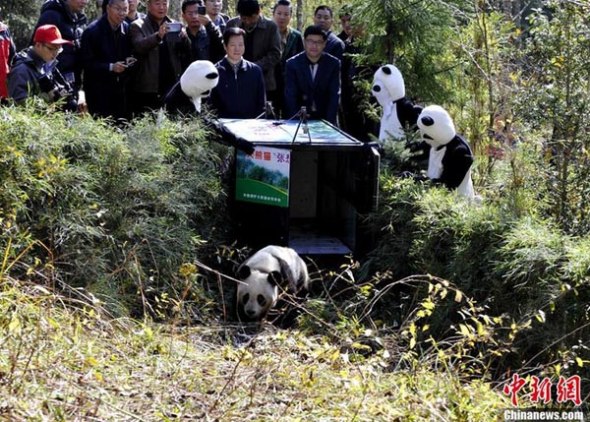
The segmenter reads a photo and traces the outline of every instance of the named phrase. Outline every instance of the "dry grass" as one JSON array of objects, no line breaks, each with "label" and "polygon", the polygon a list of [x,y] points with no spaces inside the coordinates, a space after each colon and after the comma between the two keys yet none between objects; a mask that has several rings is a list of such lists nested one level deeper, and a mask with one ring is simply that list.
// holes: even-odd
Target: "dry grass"
[{"label": "dry grass", "polygon": [[394,370],[389,352],[385,349],[367,358],[350,354],[323,336],[308,336],[298,331],[278,330],[268,325],[252,336],[238,326],[179,327],[124,320],[112,320],[100,313],[100,306],[88,304],[91,298],[66,299],[43,288],[3,279],[0,291],[0,420],[106,420],[113,421],[197,419],[226,421],[241,420],[401,421],[416,420],[496,420],[506,401],[485,383],[477,381],[464,384],[458,374],[417,370],[410,372]]}]

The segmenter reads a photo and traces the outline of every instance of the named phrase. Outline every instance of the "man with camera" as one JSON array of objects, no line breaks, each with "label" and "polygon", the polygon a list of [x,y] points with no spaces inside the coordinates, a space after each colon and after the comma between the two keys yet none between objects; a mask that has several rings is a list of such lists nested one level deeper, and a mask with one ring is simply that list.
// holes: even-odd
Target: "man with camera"
[{"label": "man with camera", "polygon": [[163,105],[162,100],[170,89],[179,79],[183,71],[183,58],[190,55],[190,42],[181,23],[172,20],[167,16],[169,5],[169,0],[147,0],[147,15],[145,19],[139,19],[133,22],[130,29],[133,54],[137,57],[136,72],[132,83],[134,110],[137,113],[158,109]]},{"label": "man with camera", "polygon": [[196,60],[207,60],[215,63],[223,58],[225,54],[223,42],[222,34],[218,26],[213,23],[211,19],[206,13],[206,9],[201,0],[183,0],[181,7],[183,18],[187,25],[186,29],[188,37],[191,42],[191,49],[190,62],[185,64],[187,66],[192,62]]},{"label": "man with camera", "polygon": [[72,86],[63,76],[57,68],[57,57],[61,52],[64,45],[70,45],[71,41],[63,39],[58,28],[53,25],[41,25],[34,33],[32,46],[20,52],[15,56],[11,70],[8,76],[8,89],[9,97],[19,104],[24,102],[30,96],[38,96],[50,103],[63,100],[63,108],[67,111],[78,111],[77,97]]},{"label": "man with camera", "polygon": [[88,110],[93,116],[104,117],[111,117],[117,120],[129,118],[127,102],[127,86],[135,59],[131,54],[131,44],[129,32],[129,26],[125,20],[129,8],[128,0],[110,0],[106,5],[105,12],[102,17],[90,24],[83,34],[81,48],[84,73],[84,88]]}]

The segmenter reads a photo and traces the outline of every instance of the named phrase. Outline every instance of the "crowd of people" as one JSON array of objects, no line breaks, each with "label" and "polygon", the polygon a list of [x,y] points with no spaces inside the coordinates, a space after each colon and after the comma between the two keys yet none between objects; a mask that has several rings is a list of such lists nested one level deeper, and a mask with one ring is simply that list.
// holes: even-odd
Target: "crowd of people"
[{"label": "crowd of people", "polygon": [[354,126],[355,102],[350,99],[351,81],[354,76],[354,65],[346,53],[354,52],[350,13],[342,15],[343,32],[338,36],[333,33],[334,14],[330,6],[320,5],[314,10],[313,25],[306,28],[303,34],[290,26],[293,8],[289,0],[276,0],[269,17],[265,16],[258,0],[238,0],[236,10],[237,16],[232,18],[222,13],[222,0],[182,0],[182,23],[169,17],[169,0],[145,0],[145,13],[138,11],[138,0],[102,0],[102,16],[90,23],[83,12],[88,0],[46,0],[43,4],[29,47],[17,53],[7,26],[0,22],[0,97],[3,102],[24,103],[29,97],[39,97],[49,102],[61,101],[61,106],[68,111],[88,112],[94,116],[126,121],[141,113],[165,107],[165,98],[191,63],[199,59],[213,62],[219,73],[219,82],[210,95],[209,104],[219,117],[234,118],[297,118],[305,109],[310,119],[324,119],[341,127]]}]

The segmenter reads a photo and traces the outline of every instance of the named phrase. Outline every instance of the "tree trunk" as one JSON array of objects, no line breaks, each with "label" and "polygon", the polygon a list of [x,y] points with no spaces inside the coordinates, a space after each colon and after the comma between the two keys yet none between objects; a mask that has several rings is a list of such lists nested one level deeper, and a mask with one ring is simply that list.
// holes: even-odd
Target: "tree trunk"
[{"label": "tree trunk", "polygon": [[297,0],[297,6],[296,23],[296,29],[302,32],[303,22],[303,15],[304,1],[302,0]]}]

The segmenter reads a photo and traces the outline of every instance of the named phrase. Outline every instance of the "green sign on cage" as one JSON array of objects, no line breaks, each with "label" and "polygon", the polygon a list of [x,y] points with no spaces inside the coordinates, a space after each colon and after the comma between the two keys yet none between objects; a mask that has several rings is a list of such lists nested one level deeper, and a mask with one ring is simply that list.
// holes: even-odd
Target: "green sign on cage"
[{"label": "green sign on cage", "polygon": [[253,154],[249,155],[238,149],[236,157],[236,200],[286,208],[289,206],[289,190],[290,150],[257,146]]}]

